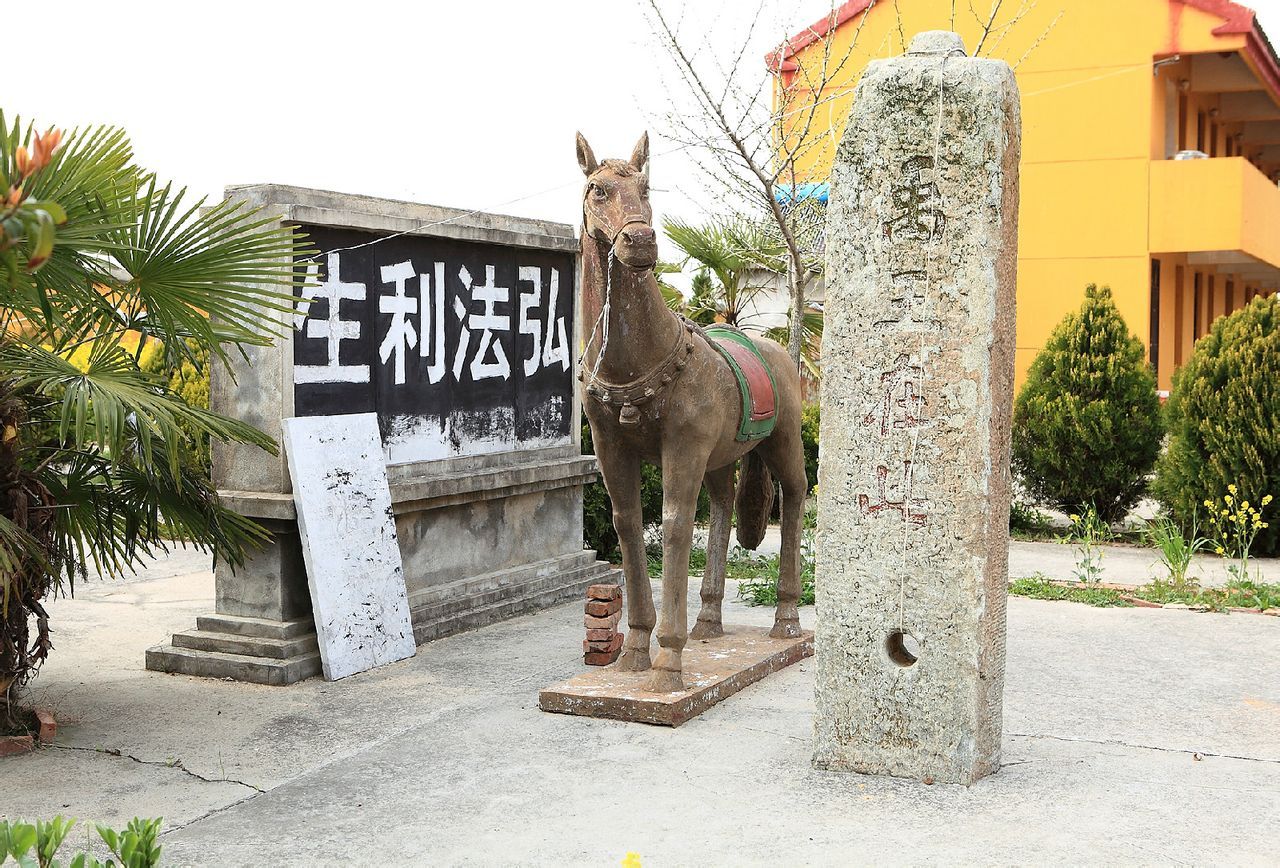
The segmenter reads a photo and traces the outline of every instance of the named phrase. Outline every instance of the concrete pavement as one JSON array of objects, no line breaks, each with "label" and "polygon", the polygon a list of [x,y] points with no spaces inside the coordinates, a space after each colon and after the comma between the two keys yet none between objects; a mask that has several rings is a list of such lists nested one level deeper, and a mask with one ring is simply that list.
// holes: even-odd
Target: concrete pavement
[{"label": "concrete pavement", "polygon": [[[212,607],[212,575],[165,563],[135,582],[92,582],[52,606],[56,651],[34,686],[33,696],[60,716],[59,747],[0,761],[0,816],[61,814],[120,823],[135,815],[164,815],[166,865],[614,864],[632,850],[648,865],[918,863],[1276,863],[1275,818],[1280,811],[1280,619],[1143,609],[1095,609],[1076,604],[1010,599],[1003,770],[969,789],[811,770],[812,661],[803,662],[752,687],[677,730],[545,714],[537,710],[537,689],[580,670],[580,605],[568,605],[421,646],[415,658],[335,683],[312,679],[285,689],[164,675],[142,669],[142,651]],[[768,624],[770,612],[732,604],[726,619]]]}]

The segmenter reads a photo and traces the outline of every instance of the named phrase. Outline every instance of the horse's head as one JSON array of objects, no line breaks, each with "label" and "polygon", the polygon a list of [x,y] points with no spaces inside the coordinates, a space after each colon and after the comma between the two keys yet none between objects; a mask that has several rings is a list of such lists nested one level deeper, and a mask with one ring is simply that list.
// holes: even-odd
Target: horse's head
[{"label": "horse's head", "polygon": [[584,233],[610,246],[617,260],[628,266],[639,269],[651,269],[657,261],[656,234],[651,224],[652,212],[649,202],[649,149],[647,132],[638,142],[629,161],[610,159],[598,162],[585,138],[579,133],[577,137],[577,155],[579,164],[587,178],[583,201]]}]

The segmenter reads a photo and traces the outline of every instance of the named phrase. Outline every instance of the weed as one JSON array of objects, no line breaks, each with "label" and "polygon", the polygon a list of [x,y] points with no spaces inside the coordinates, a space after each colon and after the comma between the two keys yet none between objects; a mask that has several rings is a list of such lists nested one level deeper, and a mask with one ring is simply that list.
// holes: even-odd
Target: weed
[{"label": "weed", "polygon": [[1260,508],[1251,506],[1248,500],[1237,500],[1238,492],[1237,486],[1233,483],[1228,485],[1228,493],[1223,496],[1221,505],[1207,499],[1203,503],[1209,510],[1210,525],[1219,536],[1214,544],[1216,553],[1233,563],[1228,564],[1227,569],[1237,580],[1247,581],[1251,548],[1259,532],[1269,527],[1269,523],[1262,520],[1262,513],[1274,498],[1269,493],[1261,499]]},{"label": "weed", "polygon": [[[776,555],[766,557],[750,555],[736,546],[730,557],[728,575],[739,580],[738,597],[752,606],[770,606],[778,604],[777,585],[780,575],[780,557]],[[814,555],[814,532],[810,529],[803,532],[801,542],[801,591],[798,605],[813,605],[816,591]]]},{"label": "weed", "polygon": [[1162,565],[1168,573],[1167,578],[1160,581],[1168,584],[1174,591],[1180,593],[1194,590],[1197,586],[1197,581],[1189,576],[1189,569],[1195,554],[1210,544],[1209,540],[1197,536],[1195,522],[1191,525],[1190,540],[1178,524],[1169,518],[1158,518],[1144,526],[1144,541],[1159,552]]},{"label": "weed", "polygon": [[1074,579],[1083,584],[1097,584],[1101,579],[1103,570],[1102,565],[1103,552],[1099,549],[1099,544],[1112,538],[1109,526],[1101,518],[1093,506],[1089,506],[1080,514],[1069,515],[1071,525],[1067,537],[1062,541],[1076,545],[1078,553],[1078,559],[1073,574]]}]

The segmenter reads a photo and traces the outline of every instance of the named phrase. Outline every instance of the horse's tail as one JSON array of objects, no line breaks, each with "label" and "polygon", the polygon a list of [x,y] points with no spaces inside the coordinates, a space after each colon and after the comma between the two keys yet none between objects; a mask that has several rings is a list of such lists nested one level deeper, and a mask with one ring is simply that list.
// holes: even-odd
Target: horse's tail
[{"label": "horse's tail", "polygon": [[736,536],[739,544],[750,551],[756,549],[763,540],[775,497],[775,487],[772,477],[763,460],[753,451],[743,456],[736,493],[735,507],[737,518]]}]

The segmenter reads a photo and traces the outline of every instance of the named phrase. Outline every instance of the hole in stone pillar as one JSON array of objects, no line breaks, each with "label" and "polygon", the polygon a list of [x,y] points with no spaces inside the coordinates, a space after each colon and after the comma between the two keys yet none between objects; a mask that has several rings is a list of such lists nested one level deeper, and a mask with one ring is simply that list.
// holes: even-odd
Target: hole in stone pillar
[{"label": "hole in stone pillar", "polygon": [[888,636],[885,645],[887,654],[892,662],[901,667],[910,667],[918,661],[920,653],[919,642],[911,634],[901,631],[895,631]]}]

